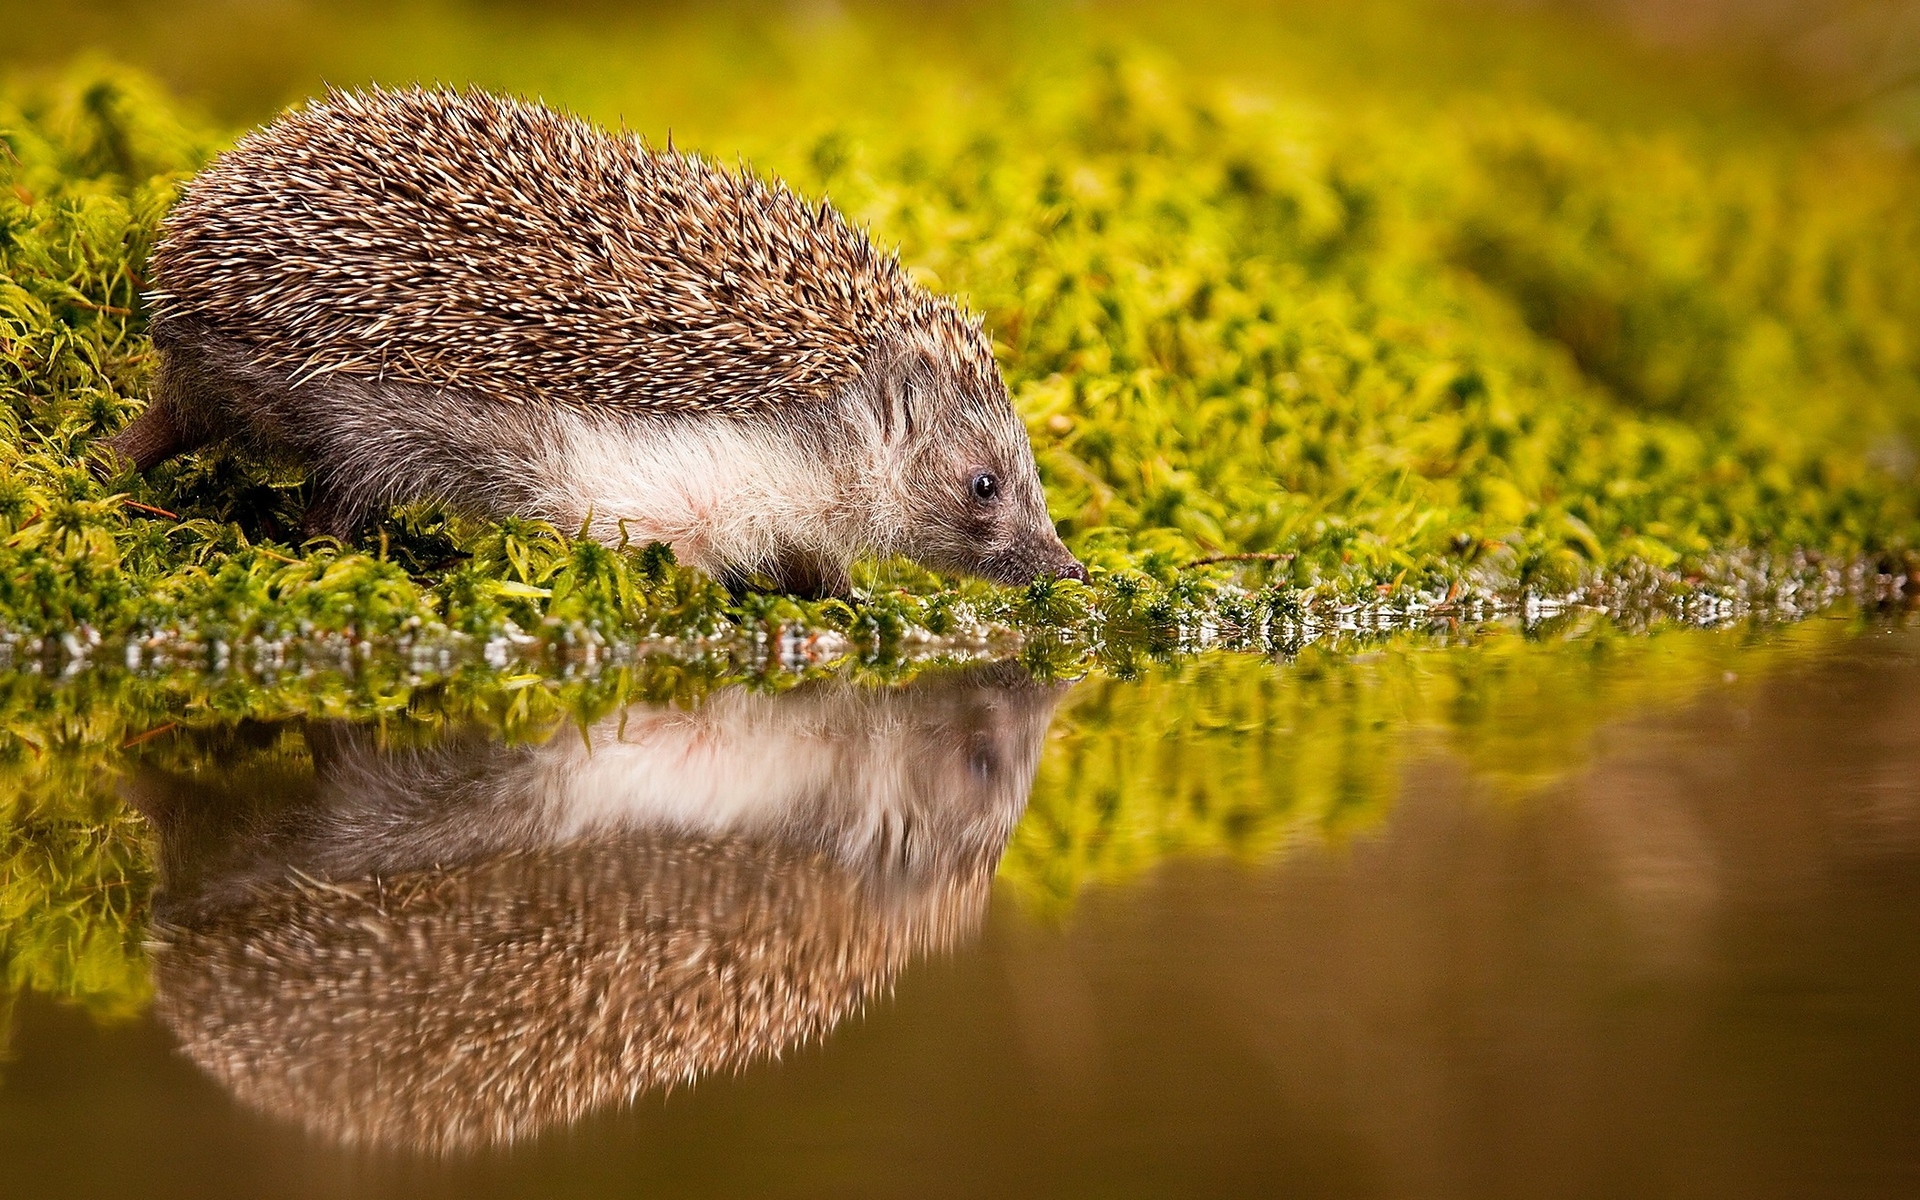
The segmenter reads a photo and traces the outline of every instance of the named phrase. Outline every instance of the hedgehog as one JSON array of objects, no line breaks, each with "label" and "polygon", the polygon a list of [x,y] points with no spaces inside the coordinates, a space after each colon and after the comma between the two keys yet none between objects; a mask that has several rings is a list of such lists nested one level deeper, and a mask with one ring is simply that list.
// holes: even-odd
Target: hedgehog
[{"label": "hedgehog", "polygon": [[1087,579],[1051,524],[1030,440],[1013,407],[981,321],[913,282],[904,268],[825,202],[810,203],[783,184],[532,103],[475,90],[330,91],[244,138],[192,180],[163,223],[150,263],[149,313],[159,367],[148,408],[107,444],[136,469],[224,441],[304,469],[311,489],[302,536],[346,538],[380,507],[428,500],[480,518],[531,517],[616,545],[658,542],[737,591],[756,577],[803,596],[847,595],[856,558],[906,556],[934,569],[1016,584],[1047,576]]},{"label": "hedgehog", "polygon": [[245,1103],[338,1142],[439,1153],[510,1144],[648,1093],[749,1066],[830,1031],[888,988],[913,960],[974,937],[986,909],[997,864],[1028,798],[1058,691],[1004,665],[930,674],[897,689],[822,680],[776,695],[727,688],[694,711],[638,703],[584,730],[564,725],[543,743],[506,745],[462,733],[426,747],[393,747],[380,730],[322,721],[303,727],[313,766],[305,781],[252,771],[138,774],[127,786],[158,828],[160,879],[151,928],[156,1012],[189,1057]]}]

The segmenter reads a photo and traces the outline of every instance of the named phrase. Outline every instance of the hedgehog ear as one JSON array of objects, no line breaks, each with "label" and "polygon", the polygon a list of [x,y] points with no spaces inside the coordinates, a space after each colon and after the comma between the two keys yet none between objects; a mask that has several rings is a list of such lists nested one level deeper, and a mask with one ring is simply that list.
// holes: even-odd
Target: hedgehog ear
[{"label": "hedgehog ear", "polygon": [[879,417],[883,433],[890,442],[907,443],[914,435],[918,412],[924,392],[925,383],[918,370],[915,355],[902,355],[883,372],[877,400]]}]

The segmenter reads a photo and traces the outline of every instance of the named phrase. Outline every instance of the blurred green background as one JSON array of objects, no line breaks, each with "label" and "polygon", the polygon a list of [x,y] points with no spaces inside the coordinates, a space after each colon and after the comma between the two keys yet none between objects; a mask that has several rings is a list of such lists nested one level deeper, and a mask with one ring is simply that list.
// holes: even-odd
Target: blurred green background
[{"label": "blurred green background", "polygon": [[878,106],[910,77],[933,72],[952,85],[989,89],[1038,64],[1072,62],[1089,40],[1149,44],[1182,66],[1243,84],[1336,97],[1351,107],[1444,101],[1468,94],[1521,96],[1615,125],[1654,126],[1680,121],[1812,128],[1865,119],[1904,139],[1919,130],[1920,7],[1907,0],[1224,0],[1205,4],[1087,3],[750,3],[708,4],[561,2],[189,0],[171,5],[83,0],[54,5],[8,1],[0,10],[8,34],[0,59],[11,67],[44,67],[92,51],[140,66],[226,124],[252,123],[331,82],[465,81],[530,92],[657,134],[672,126],[710,137],[752,117],[788,126],[804,114],[783,103],[799,83],[835,79],[842,99]]}]

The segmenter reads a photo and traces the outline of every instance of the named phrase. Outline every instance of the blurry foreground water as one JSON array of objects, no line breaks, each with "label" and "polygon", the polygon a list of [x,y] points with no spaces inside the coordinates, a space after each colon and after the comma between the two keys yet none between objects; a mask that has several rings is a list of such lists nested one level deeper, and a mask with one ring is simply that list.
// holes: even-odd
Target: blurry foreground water
[{"label": "blurry foreground water", "polygon": [[1281,662],[1221,655],[1042,682],[1014,662],[926,669],[902,683],[674,681],[540,718],[530,677],[474,703],[415,681],[290,705],[283,694],[20,680],[10,696],[0,940],[11,994],[0,1074],[0,1192],[10,1195],[287,1196],[859,1195],[1894,1196],[1920,1193],[1920,628],[1833,617],[1777,630],[1479,630],[1463,647],[1406,639]]}]

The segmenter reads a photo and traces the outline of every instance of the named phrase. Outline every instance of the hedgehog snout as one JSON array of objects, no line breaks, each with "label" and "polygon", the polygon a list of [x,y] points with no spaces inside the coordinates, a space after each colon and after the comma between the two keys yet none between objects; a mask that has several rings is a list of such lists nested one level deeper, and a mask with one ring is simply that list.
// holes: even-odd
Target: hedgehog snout
[{"label": "hedgehog snout", "polygon": [[1070,579],[1084,584],[1090,580],[1087,568],[1055,537],[1052,542],[1052,552],[1038,569],[1035,575],[1049,575],[1057,579]]},{"label": "hedgehog snout", "polygon": [[1013,585],[1022,585],[1040,578],[1070,579],[1085,583],[1089,577],[1085,567],[1049,528],[1035,534],[1031,539],[1011,549],[992,556],[979,567],[978,573],[997,582]]}]

